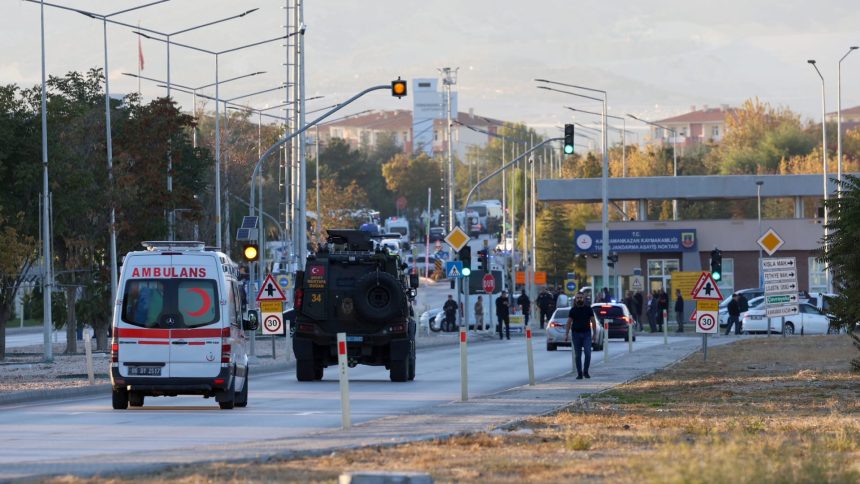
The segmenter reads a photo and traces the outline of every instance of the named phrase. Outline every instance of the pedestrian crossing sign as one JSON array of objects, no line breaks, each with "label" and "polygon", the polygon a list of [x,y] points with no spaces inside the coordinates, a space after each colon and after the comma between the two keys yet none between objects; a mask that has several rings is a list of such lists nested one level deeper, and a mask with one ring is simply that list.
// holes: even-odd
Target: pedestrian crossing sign
[{"label": "pedestrian crossing sign", "polygon": [[447,261],[446,264],[446,274],[448,278],[458,278],[462,277],[463,269],[463,265],[462,261]]}]

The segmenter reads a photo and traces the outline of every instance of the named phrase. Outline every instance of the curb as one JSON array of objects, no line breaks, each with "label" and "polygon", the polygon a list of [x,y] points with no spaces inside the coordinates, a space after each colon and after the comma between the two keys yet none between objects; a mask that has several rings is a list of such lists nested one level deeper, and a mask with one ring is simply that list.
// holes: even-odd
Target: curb
[{"label": "curb", "polygon": [[[112,386],[108,383],[102,383],[87,386],[20,391],[0,395],[0,406],[82,397],[102,394],[109,395]],[[281,362],[263,367],[251,364],[251,371],[256,375],[266,375],[289,370],[295,367],[295,358],[287,362]],[[428,341],[426,336],[419,337],[416,341],[418,348],[426,348],[457,344],[460,344],[455,338],[458,333],[452,333],[450,338],[441,338],[434,341]],[[477,342],[483,340],[471,340]]]}]

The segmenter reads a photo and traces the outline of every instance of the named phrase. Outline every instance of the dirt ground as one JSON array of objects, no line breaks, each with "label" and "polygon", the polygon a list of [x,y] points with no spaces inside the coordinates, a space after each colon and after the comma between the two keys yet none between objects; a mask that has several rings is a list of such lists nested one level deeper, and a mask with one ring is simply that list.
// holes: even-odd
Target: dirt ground
[{"label": "dirt ground", "polygon": [[[848,336],[832,336],[752,339],[710,349],[707,364],[699,353],[651,376],[584,399],[552,415],[531,418],[510,429],[390,447],[374,447],[295,459],[180,467],[156,474],[114,479],[99,478],[97,482],[337,482],[339,474],[349,471],[405,471],[430,473],[435,482],[573,482],[670,483],[807,482],[860,483],[860,374],[850,372],[848,361],[857,354]],[[96,482],[65,477],[54,482]]]}]

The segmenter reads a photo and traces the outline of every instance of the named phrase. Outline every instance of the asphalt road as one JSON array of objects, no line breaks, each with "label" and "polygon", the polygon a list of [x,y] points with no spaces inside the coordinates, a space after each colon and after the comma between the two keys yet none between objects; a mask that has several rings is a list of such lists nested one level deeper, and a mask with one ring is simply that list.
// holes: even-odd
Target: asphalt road
[{"label": "asphalt road", "polygon": [[[336,367],[329,367],[322,382],[298,383],[292,372],[255,376],[251,372],[249,405],[246,409],[220,410],[214,400],[195,396],[173,397],[148,397],[143,408],[118,411],[112,409],[109,394],[55,401],[4,406],[0,411],[0,432],[4,437],[4,450],[0,455],[0,480],[70,472],[84,474],[133,469],[147,463],[180,462],[231,457],[230,448],[264,440],[299,438],[304,442],[332,438],[325,433],[341,428],[340,392]],[[371,428],[375,419],[419,413],[460,401],[459,344],[453,342],[448,346],[419,349],[416,381],[408,383],[391,383],[384,368],[360,366],[349,370],[353,426],[365,423]],[[486,339],[469,346],[470,400],[528,384],[525,342],[521,337],[508,341]],[[535,373],[539,382],[570,373],[572,361],[570,351],[545,352],[542,339],[534,339]],[[644,359],[648,348],[662,347],[662,338],[641,338],[635,344],[635,353],[628,355],[626,342],[614,341],[610,344],[610,362],[628,360],[639,352]],[[610,373],[609,369],[602,372],[603,356],[598,352],[593,355],[591,374],[597,379]],[[227,449],[226,453],[200,452],[203,446]],[[689,350],[690,338],[669,338]],[[617,375],[621,382],[630,377]]]},{"label": "asphalt road", "polygon": [[[6,347],[11,348],[39,345],[44,344],[44,335],[42,327],[30,327],[20,328],[14,327],[7,327],[6,334]],[[61,331],[55,331],[52,337],[52,341],[56,343],[65,343],[66,339],[65,330]]]}]

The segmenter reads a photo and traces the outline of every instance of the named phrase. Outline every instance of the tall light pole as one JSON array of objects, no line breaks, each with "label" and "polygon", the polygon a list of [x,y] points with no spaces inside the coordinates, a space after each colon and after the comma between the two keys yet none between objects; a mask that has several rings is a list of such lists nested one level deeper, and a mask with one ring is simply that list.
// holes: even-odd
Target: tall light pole
[{"label": "tall light pole", "polygon": [[[304,34],[303,28],[302,30],[286,35],[219,51],[214,51],[193,46],[174,42],[171,44],[214,56],[215,62],[215,86],[216,90],[215,97],[216,122],[215,131],[216,138],[215,145],[215,195],[216,247],[223,251],[222,242],[221,184],[221,157],[220,134],[220,99],[219,64],[220,56],[225,54],[232,53],[249,48],[276,41],[283,40],[293,35]],[[140,34],[149,39],[160,42],[167,43],[166,40],[148,36],[144,34]]]},{"label": "tall light pole", "polygon": [[[828,223],[828,217],[827,202],[828,198],[827,161],[826,117],[826,105],[825,82],[823,76],[817,66],[815,59],[806,61],[813,66],[821,81],[822,115],[822,149],[823,183],[823,200],[824,204],[823,215],[824,237],[824,247],[825,255],[829,250],[829,243],[827,236],[829,231],[827,227]],[[825,264],[825,276],[827,291],[831,293],[831,280],[829,267]]]},{"label": "tall light pole", "polygon": [[[620,132],[621,136],[622,150],[622,177],[626,177],[626,133],[630,132],[626,128],[626,119],[625,117],[610,115],[607,114],[607,118],[622,120],[622,128],[620,129],[610,126],[609,128]],[[601,116],[601,113],[574,108],[575,107],[563,106],[567,109],[576,112]]]},{"label": "tall light pole", "polygon": [[459,68],[454,68],[446,67],[438,70],[444,75],[443,84],[446,90],[447,132],[448,184],[447,182],[448,198],[448,228],[448,232],[452,231],[456,224],[455,213],[455,189],[456,185],[453,152],[452,125],[453,127],[452,115],[451,88],[457,81],[457,75]]},{"label": "tall light pole", "polygon": [[855,50],[859,48],[858,46],[851,46],[848,51],[842,56],[838,62],[837,98],[837,148],[838,152],[837,163],[837,178],[838,182],[837,197],[842,198],[842,127],[841,92],[841,65],[843,60]]},{"label": "tall light pole", "polygon": [[53,355],[51,338],[52,326],[52,308],[51,303],[52,279],[50,259],[51,238],[50,229],[48,167],[47,122],[47,107],[45,53],[44,26],[44,1],[40,7],[41,61],[41,129],[43,176],[42,212],[43,254],[42,288],[43,292],[43,335],[44,351],[43,358],[45,362],[53,362]]},{"label": "tall light pole", "polygon": [[601,181],[602,205],[602,280],[605,288],[609,286],[609,277],[608,262],[610,242],[609,238],[608,217],[608,167],[609,163],[608,156],[607,119],[607,107],[608,99],[607,92],[602,90],[581,86],[557,82],[544,79],[536,79],[534,81],[555,84],[585,90],[602,94],[602,99],[571,92],[556,89],[543,86],[538,86],[538,88],[554,91],[602,102],[602,130],[601,141],[603,152],[603,161]]},{"label": "tall light pole", "polygon": [[[43,90],[45,90],[44,79],[44,6],[48,5],[57,8],[78,13],[94,19],[102,19],[103,29],[103,44],[105,91],[105,116],[106,150],[109,186],[113,187],[113,167],[110,107],[109,66],[108,61],[107,22],[118,23],[108,19],[111,17],[166,2],[170,0],[159,0],[107,14],[99,14],[83,10],[32,0],[25,0],[31,3],[39,3],[42,11],[42,36]],[[117,302],[116,297],[116,291],[118,278],[116,236],[115,208],[113,199],[111,199],[109,213],[109,241],[111,290],[111,311],[113,311]],[[45,166],[45,189],[47,192],[47,150],[45,146],[43,158]],[[43,136],[46,137],[46,122],[43,118]],[[46,360],[52,360],[52,353],[50,357],[46,352]],[[44,298],[50,306],[50,296]],[[50,317],[50,307],[44,312]],[[47,229],[45,233],[46,238],[51,235]],[[46,198],[45,204],[46,215],[48,203]],[[46,340],[47,348],[51,345]],[[50,339],[50,334],[45,337]],[[45,115],[43,105],[43,116]],[[53,275],[49,274],[52,280]]]},{"label": "tall light pole", "polygon": [[[761,190],[764,182],[763,180],[756,181],[757,191],[757,201],[758,223],[758,229],[759,239],[762,235],[762,229],[761,206]],[[757,287],[763,287],[762,270],[761,264],[762,258],[762,249],[759,245],[759,258],[758,262],[759,286]]]}]

